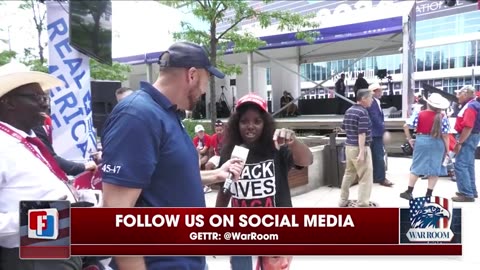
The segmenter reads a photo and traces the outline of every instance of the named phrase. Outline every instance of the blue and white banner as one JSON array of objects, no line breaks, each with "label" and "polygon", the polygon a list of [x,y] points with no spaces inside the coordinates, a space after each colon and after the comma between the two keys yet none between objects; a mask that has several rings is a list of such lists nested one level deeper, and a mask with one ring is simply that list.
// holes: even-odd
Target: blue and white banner
[{"label": "blue and white banner", "polygon": [[65,2],[47,1],[47,28],[49,40],[48,44],[49,58],[49,73],[64,81],[65,86],[52,89],[50,94],[51,102],[51,115],[53,126],[53,143],[56,153],[60,156],[67,159],[79,161],[89,159],[91,151],[96,151],[96,136],[93,126],[91,103],[91,91],[89,62],[89,58],[70,46],[69,41],[69,23],[68,4]]}]

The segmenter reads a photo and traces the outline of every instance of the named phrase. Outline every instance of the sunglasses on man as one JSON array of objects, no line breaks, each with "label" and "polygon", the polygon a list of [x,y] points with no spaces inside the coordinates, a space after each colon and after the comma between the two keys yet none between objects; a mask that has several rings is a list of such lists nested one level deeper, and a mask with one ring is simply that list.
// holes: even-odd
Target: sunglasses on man
[{"label": "sunglasses on man", "polygon": [[10,96],[16,96],[25,97],[29,98],[38,102],[48,102],[49,98],[48,94],[42,93],[43,94],[35,93],[16,93],[18,94],[13,94]]}]

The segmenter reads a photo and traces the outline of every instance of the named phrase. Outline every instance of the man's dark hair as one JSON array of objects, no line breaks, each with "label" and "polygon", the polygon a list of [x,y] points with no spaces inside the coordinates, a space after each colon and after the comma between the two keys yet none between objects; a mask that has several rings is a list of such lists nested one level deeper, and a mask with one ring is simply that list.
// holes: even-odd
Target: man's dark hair
[{"label": "man's dark hair", "polygon": [[129,91],[134,91],[130,88],[126,87],[122,87],[118,89],[115,92],[116,95],[119,95]]},{"label": "man's dark hair", "polygon": [[359,89],[356,95],[356,101],[360,101],[364,98],[369,96],[370,94],[371,96],[371,91],[368,89]]},{"label": "man's dark hair", "polygon": [[258,140],[257,148],[253,149],[250,149],[250,153],[255,153],[255,155],[263,156],[267,156],[274,152],[275,146],[272,138],[274,134],[275,129],[275,125],[273,117],[267,112],[263,111],[259,109],[258,105],[252,104],[245,104],[238,108],[232,115],[229,119],[228,123],[224,132],[224,146],[221,153],[221,158],[226,161],[226,160],[230,159],[231,154],[235,145],[240,145],[244,143],[241,137],[239,127],[240,118],[246,111],[250,109],[254,109],[258,111],[264,123],[262,134]]}]

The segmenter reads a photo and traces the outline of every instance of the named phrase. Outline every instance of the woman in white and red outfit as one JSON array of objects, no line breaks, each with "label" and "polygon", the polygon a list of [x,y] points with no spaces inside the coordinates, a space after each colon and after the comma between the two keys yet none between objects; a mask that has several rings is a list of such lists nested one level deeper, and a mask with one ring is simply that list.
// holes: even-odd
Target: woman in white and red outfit
[{"label": "woman in white and red outfit", "polygon": [[450,128],[448,118],[441,112],[450,106],[449,102],[439,94],[433,92],[427,100],[428,108],[420,112],[413,122],[412,128],[416,128],[417,132],[416,139],[412,140],[409,130],[405,129],[407,139],[413,147],[413,156],[408,188],[405,192],[401,193],[400,197],[409,200],[413,198],[413,190],[416,182],[420,175],[428,176],[428,188],[425,196],[431,196],[439,176],[444,174],[445,169],[442,165],[444,159],[448,153],[449,149],[449,138],[448,133]]}]

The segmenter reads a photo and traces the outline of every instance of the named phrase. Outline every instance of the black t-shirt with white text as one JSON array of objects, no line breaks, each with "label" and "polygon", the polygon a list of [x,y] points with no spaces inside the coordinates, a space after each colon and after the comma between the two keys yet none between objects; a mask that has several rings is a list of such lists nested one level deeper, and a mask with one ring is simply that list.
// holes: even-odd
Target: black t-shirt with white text
[{"label": "black t-shirt with white text", "polygon": [[[293,165],[293,158],[287,146],[282,146],[280,150],[276,150],[270,157],[260,157],[251,152],[248,157],[246,163],[239,180],[231,185],[231,207],[292,207],[291,197],[288,182],[288,173]],[[220,164],[225,162],[221,159]]]}]

